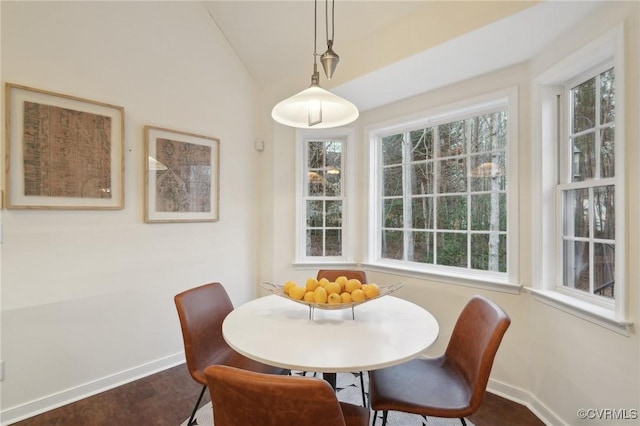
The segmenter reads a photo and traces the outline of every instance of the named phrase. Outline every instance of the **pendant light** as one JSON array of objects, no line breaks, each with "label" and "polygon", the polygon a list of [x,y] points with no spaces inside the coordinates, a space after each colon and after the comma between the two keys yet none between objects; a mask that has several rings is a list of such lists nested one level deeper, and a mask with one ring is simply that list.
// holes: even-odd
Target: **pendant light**
[{"label": "pendant light", "polygon": [[[329,128],[341,126],[352,122],[359,117],[358,109],[351,102],[319,87],[319,74],[317,70],[317,53],[316,49],[317,37],[317,0],[314,0],[314,61],[310,87],[278,103],[272,110],[272,117],[275,121],[288,126],[300,128]],[[333,32],[334,23],[332,18],[332,38],[328,39],[328,11],[326,11],[327,43],[328,49],[320,58],[327,78],[331,78],[339,61],[339,57],[332,49],[334,37]],[[334,7],[332,3],[332,15]]]},{"label": "pendant light", "polygon": [[335,24],[335,0],[332,0],[331,25],[332,31],[331,38],[329,38],[329,32],[328,23],[329,19],[328,6],[328,0],[325,0],[325,31],[327,43],[327,51],[321,55],[321,62],[326,76],[329,81],[332,77],[339,62],[339,57],[332,49],[333,45]]}]

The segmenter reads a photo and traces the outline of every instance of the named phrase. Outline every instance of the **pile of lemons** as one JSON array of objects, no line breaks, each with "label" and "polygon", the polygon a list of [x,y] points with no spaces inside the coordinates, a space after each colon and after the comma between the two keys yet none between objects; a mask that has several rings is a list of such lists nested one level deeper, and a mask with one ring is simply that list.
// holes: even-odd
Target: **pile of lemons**
[{"label": "pile of lemons", "polygon": [[333,282],[325,278],[318,280],[315,278],[308,278],[304,286],[299,285],[293,281],[289,281],[284,284],[284,293],[294,300],[302,300],[309,303],[326,304],[356,303],[377,297],[380,293],[380,289],[378,285],[374,283],[364,284],[357,279],[348,279],[344,276],[340,276]]}]

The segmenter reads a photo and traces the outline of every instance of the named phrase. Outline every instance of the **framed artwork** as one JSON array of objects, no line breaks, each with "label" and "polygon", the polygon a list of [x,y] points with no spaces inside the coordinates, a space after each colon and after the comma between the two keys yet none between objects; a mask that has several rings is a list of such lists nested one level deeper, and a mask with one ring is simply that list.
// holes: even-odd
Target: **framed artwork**
[{"label": "framed artwork", "polygon": [[219,220],[219,140],[215,138],[149,126],[145,126],[145,154],[144,158],[145,170],[145,222],[150,223],[185,222],[211,222]]},{"label": "framed artwork", "polygon": [[124,209],[124,108],[107,104],[13,84],[5,83],[6,121],[6,204],[8,209]]}]

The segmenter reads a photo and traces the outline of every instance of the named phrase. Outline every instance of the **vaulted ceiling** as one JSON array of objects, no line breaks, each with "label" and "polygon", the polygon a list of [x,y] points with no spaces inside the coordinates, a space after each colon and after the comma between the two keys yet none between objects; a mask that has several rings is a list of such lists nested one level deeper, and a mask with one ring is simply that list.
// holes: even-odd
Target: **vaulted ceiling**
[{"label": "vaulted ceiling", "polygon": [[[362,110],[527,60],[547,47],[560,35],[576,25],[600,3],[592,1],[443,1],[415,0],[409,1],[335,0],[335,50],[342,58],[332,82],[321,79],[321,85],[349,98]],[[203,1],[206,11],[261,88],[287,80],[293,81],[300,90],[308,85],[313,63],[314,19],[314,2],[310,0],[285,1],[256,0],[252,1]],[[325,6],[331,12],[331,2],[327,5],[324,0],[317,0],[317,53],[326,51]],[[383,88],[372,92],[371,87]]]}]

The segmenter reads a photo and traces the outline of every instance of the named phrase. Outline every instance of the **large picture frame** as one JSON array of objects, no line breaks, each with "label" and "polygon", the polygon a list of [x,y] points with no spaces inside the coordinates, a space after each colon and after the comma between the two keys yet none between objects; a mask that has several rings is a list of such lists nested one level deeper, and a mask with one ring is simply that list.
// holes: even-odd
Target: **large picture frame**
[{"label": "large picture frame", "polygon": [[148,223],[196,222],[215,222],[219,220],[219,157],[220,141],[216,138],[151,126],[145,126],[145,153],[144,157],[145,177],[145,209],[144,220]]},{"label": "large picture frame", "polygon": [[5,173],[6,207],[12,209],[124,209],[124,108],[108,104],[14,84],[5,83],[5,121]]}]

